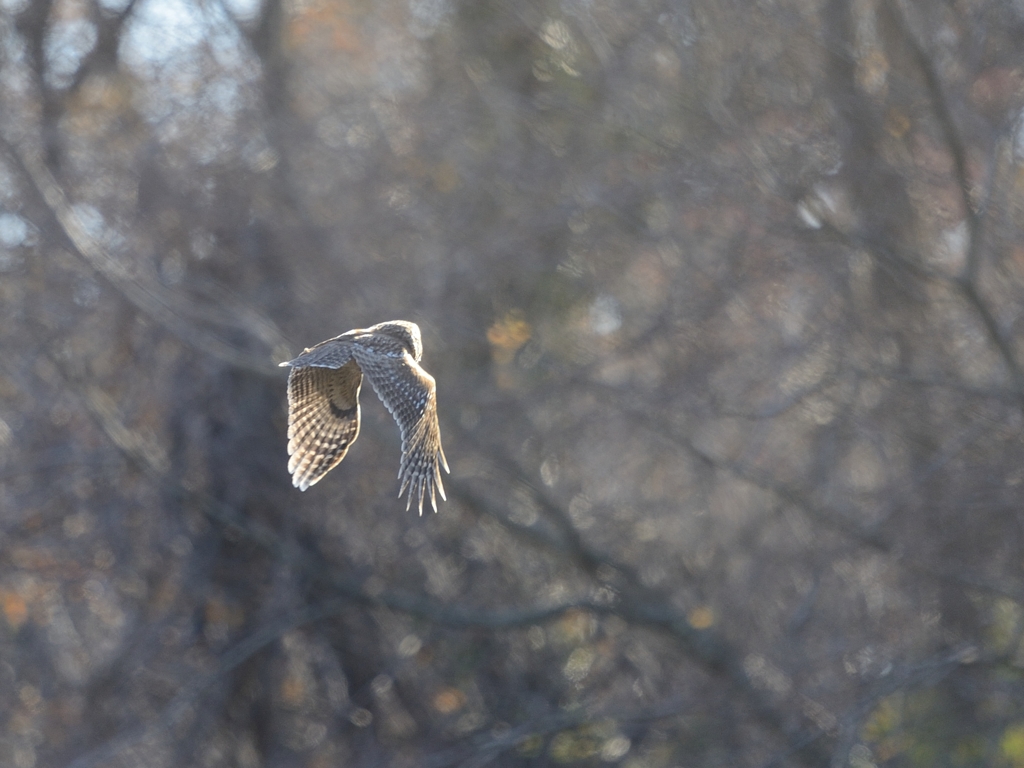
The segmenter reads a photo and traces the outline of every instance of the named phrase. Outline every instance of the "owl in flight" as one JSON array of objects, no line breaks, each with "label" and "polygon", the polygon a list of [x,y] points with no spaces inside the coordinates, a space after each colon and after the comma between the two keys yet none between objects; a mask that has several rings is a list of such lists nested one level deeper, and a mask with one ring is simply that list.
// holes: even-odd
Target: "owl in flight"
[{"label": "owl in flight", "polygon": [[449,470],[442,448],[437,417],[435,380],[418,365],[422,355],[421,331],[414,322],[390,321],[364,329],[352,330],[307,349],[297,358],[279,365],[291,367],[288,382],[289,423],[288,428],[288,470],[292,475],[293,485],[304,491],[340,463],[360,431],[359,393],[364,374],[397,423],[402,437],[402,457],[398,476],[401,481],[400,496],[408,489],[407,511],[416,495],[421,516],[425,493],[436,513],[435,489],[445,499],[439,467]]}]

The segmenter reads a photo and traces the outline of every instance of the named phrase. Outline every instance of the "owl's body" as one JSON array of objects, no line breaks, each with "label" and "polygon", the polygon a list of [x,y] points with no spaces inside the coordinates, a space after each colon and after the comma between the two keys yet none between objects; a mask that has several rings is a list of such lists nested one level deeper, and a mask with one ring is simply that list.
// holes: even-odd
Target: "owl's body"
[{"label": "owl's body", "polygon": [[397,423],[402,437],[401,482],[400,495],[409,489],[407,509],[416,495],[421,515],[424,496],[428,495],[436,512],[435,490],[445,499],[440,468],[448,469],[441,445],[437,416],[435,381],[418,365],[423,353],[420,332],[416,323],[394,321],[351,331],[308,348],[298,357],[281,365],[291,367],[288,385],[289,420],[288,437],[289,469],[294,485],[303,491],[317,482],[342,460],[359,433],[360,421],[359,394],[364,374]]}]

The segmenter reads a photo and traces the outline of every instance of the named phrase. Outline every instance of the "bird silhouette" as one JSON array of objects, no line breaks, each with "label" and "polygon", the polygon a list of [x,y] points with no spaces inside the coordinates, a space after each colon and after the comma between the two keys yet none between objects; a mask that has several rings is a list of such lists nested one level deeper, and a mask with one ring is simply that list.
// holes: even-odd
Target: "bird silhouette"
[{"label": "bird silhouette", "polygon": [[407,511],[416,496],[421,516],[425,494],[429,497],[432,508],[437,511],[435,492],[446,500],[439,467],[450,472],[442,449],[437,414],[435,381],[419,364],[422,354],[421,330],[414,322],[390,321],[364,329],[355,329],[306,349],[295,359],[279,364],[291,368],[288,381],[289,424],[288,429],[288,467],[294,486],[305,491],[341,462],[358,435],[360,427],[359,393],[364,375],[396,421],[402,437],[402,455],[398,477],[401,481],[399,497],[408,489]]}]

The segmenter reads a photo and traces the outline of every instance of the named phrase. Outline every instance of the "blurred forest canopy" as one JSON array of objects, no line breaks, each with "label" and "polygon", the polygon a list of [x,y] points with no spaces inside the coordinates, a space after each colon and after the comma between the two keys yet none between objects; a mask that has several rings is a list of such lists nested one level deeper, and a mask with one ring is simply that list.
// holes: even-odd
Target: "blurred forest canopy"
[{"label": "blurred forest canopy", "polygon": [[[1,0],[0,26],[0,764],[17,768],[368,766],[1024,766],[1024,239],[1024,1],[1002,0]],[[344,463],[306,494],[292,489],[286,469],[285,373],[275,365],[325,337],[393,318],[420,323],[452,473],[440,513],[417,518],[396,497],[399,438],[387,412],[365,389],[362,434]]]}]

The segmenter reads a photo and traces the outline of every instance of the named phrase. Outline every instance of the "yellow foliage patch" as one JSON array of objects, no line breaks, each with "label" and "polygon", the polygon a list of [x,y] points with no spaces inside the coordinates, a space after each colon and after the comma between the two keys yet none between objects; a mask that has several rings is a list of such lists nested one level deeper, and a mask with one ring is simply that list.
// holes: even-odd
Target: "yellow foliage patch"
[{"label": "yellow foliage patch", "polygon": [[1016,768],[1020,768],[1024,767],[1024,723],[1017,723],[1006,728],[1000,741],[1000,748],[1002,753],[1012,764]]},{"label": "yellow foliage patch", "polygon": [[508,359],[531,338],[532,329],[519,310],[512,310],[494,323],[487,331],[487,338],[494,349],[496,361],[501,356],[507,355]]},{"label": "yellow foliage patch", "polygon": [[712,610],[706,606],[698,606],[687,613],[687,621],[694,629],[706,629],[712,626],[715,621],[715,616]]}]

